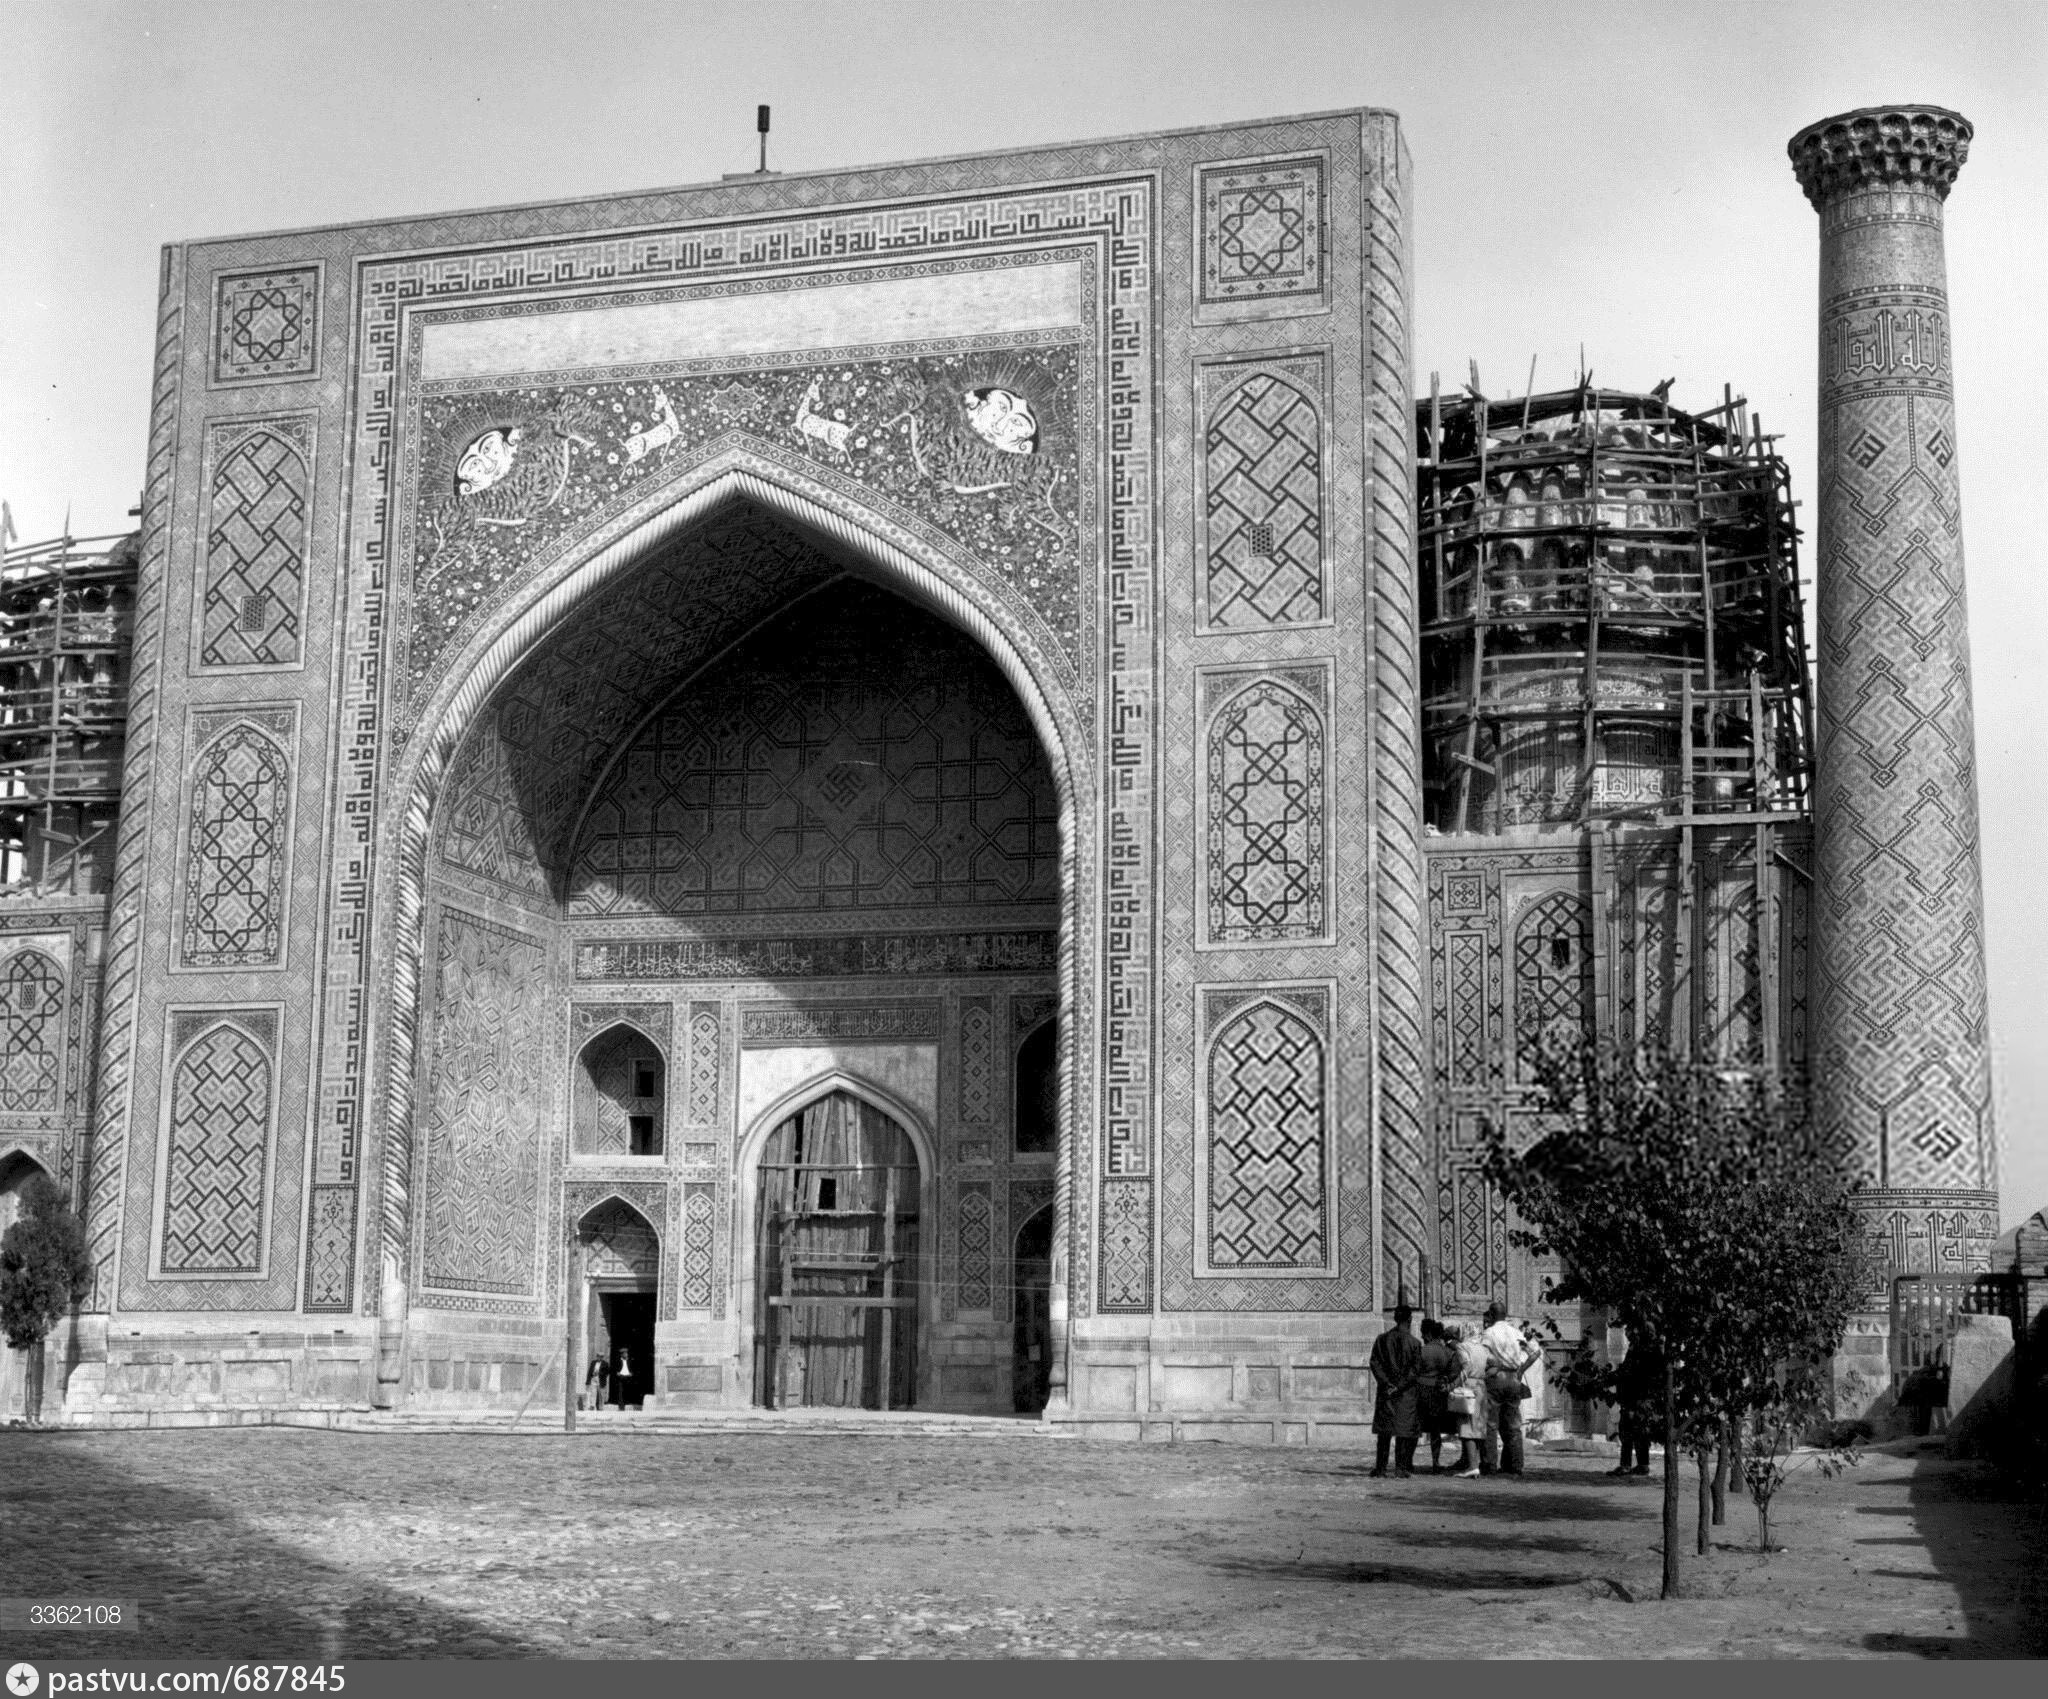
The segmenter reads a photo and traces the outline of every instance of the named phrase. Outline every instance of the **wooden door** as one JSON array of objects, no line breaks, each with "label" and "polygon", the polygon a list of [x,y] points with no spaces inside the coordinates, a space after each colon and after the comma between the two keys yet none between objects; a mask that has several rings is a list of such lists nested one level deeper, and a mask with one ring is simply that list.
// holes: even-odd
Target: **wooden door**
[{"label": "wooden door", "polygon": [[837,1092],[818,1100],[774,1129],[760,1163],[757,1223],[757,1401],[772,1407],[905,1408],[915,1401],[918,1318],[919,1167],[911,1140],[895,1120],[849,1093]]}]

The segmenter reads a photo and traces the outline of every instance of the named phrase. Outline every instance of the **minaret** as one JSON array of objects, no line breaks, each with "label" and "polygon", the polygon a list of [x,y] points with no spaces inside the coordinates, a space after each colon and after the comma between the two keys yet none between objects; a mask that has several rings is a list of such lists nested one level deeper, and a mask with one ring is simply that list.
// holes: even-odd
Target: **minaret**
[{"label": "minaret", "polygon": [[1821,218],[1815,972],[1813,1079],[1818,1124],[1865,1190],[1869,1232],[1882,1240],[1893,1272],[1960,1272],[1984,1267],[1997,1226],[1997,1152],[1991,1105],[1970,668],[1942,210],[1974,134],[1966,119],[1939,108],[1907,105],[1863,109],[1806,127],[1788,144],[1794,171]]}]

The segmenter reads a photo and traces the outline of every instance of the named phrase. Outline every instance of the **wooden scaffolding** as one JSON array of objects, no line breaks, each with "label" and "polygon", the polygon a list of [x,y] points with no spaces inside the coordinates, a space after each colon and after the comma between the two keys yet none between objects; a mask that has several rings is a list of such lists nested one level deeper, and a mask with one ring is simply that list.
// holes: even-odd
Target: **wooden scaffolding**
[{"label": "wooden scaffolding", "polygon": [[[1437,381],[1418,407],[1418,477],[1426,820],[1431,837],[1503,839],[1574,827],[1586,842],[1597,959],[1613,941],[1601,910],[1612,897],[1611,859],[1620,847],[1666,838],[1676,853],[1681,975],[1700,959],[1710,919],[1700,886],[1700,859],[1745,866],[1754,888],[1763,1063],[1778,1067],[1778,965],[1773,958],[1778,879],[1808,875],[1787,849],[1783,830],[1808,816],[1812,773],[1811,693],[1788,469],[1745,401],[1725,391],[1722,406],[1695,415],[1671,406],[1667,386],[1643,395],[1580,385],[1500,403],[1480,392],[1476,377],[1464,395],[1445,397]],[[1669,1036],[1684,1045],[1702,1032],[1697,987],[1686,987],[1695,1015]],[[1603,1004],[1611,963],[1595,959]]]},{"label": "wooden scaffolding", "polygon": [[137,572],[136,535],[79,539],[68,537],[6,550],[0,558],[0,895],[104,895],[111,881],[113,830],[119,806],[128,704],[128,677]]}]

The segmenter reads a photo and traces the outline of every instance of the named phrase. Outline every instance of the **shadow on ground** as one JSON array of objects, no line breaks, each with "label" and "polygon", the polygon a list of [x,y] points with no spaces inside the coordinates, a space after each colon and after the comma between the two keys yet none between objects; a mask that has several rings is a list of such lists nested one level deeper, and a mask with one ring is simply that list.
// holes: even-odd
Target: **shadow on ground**
[{"label": "shadow on ground", "polygon": [[1350,1564],[1279,1559],[1221,1558],[1212,1561],[1212,1568],[1235,1579],[1267,1583],[1286,1580],[1340,1584],[1404,1586],[1426,1591],[1456,1593],[1553,1591],[1558,1589],[1595,1588],[1610,1596],[1628,1596],[1624,1588],[1591,1570],[1533,1572],[1518,1570],[1466,1566],[1449,1569],[1416,1565],[1377,1563]]},{"label": "shadow on ground", "polygon": [[0,1527],[6,1530],[5,1590],[15,1597],[138,1601],[139,1632],[9,1633],[5,1648],[10,1659],[153,1658],[172,1656],[278,1658],[307,1664],[362,1657],[517,1658],[549,1654],[474,1620],[328,1564],[262,1534],[216,1495],[184,1490],[127,1471],[110,1459],[111,1446],[83,1436],[27,1430],[0,1434]]},{"label": "shadow on ground", "polygon": [[[1879,1632],[1864,1637],[1867,1650],[1937,1657],[2048,1657],[2048,1511],[2048,1502],[2028,1503],[2021,1490],[1986,1463],[1950,1463],[1927,1450],[1918,1457],[1904,1513],[1912,1517],[1913,1535],[1875,1535],[1858,1539],[1857,1544],[1925,1548],[1931,1570],[1957,1589],[1966,1630],[1962,1640]],[[1871,1572],[1896,1579],[1924,1579],[1929,1571],[1902,1567]],[[1864,1514],[1897,1515],[1901,1509],[1866,1507]]]}]

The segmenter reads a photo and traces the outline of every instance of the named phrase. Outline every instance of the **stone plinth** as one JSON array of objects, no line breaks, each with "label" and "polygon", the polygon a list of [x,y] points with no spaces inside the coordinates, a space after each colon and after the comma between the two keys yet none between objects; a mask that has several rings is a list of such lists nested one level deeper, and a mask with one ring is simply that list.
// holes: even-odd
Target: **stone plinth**
[{"label": "stone plinth", "polygon": [[1789,144],[1795,172],[1821,217],[1819,437],[1818,689],[1814,1089],[1819,1123],[1853,1177],[1870,1190],[1871,1226],[1895,1272],[1981,1269],[1996,1227],[1997,1164],[1988,1068],[1976,785],[1955,416],[1943,239],[1943,203],[1966,156],[1972,127],[1954,112],[1903,105],[1855,112],[1805,128]]}]

